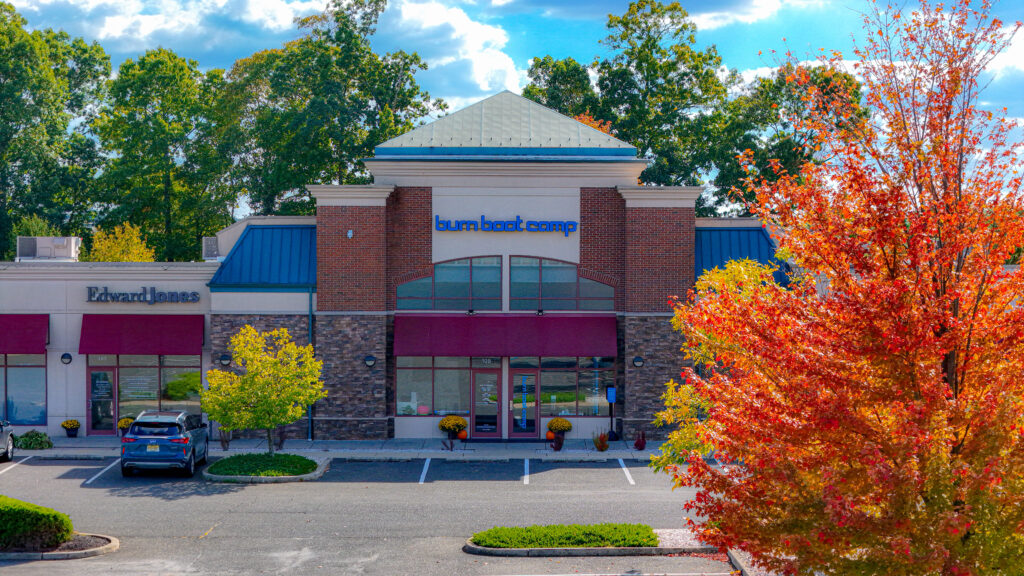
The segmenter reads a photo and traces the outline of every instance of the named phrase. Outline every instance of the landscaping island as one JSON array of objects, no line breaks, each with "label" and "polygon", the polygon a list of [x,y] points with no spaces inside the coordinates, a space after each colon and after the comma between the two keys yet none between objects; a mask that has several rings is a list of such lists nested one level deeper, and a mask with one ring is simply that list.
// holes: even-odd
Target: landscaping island
[{"label": "landscaping island", "polygon": [[258,453],[254,454],[240,454],[217,460],[202,473],[207,480],[219,482],[250,483],[273,483],[306,481],[319,479],[326,471],[329,464],[329,459],[318,461],[295,454],[269,453]]},{"label": "landscaping island", "polygon": [[477,533],[466,542],[462,551],[471,554],[494,556],[531,557],[552,557],[670,555],[718,553],[716,548],[702,544],[686,529],[653,530],[649,525],[636,524],[605,523],[590,525],[548,525],[520,527],[497,527]]},{"label": "landscaping island", "polygon": [[82,558],[112,552],[120,546],[117,539],[108,536],[78,533],[73,530],[72,522],[67,515],[52,509],[0,495],[0,560],[42,560]]}]

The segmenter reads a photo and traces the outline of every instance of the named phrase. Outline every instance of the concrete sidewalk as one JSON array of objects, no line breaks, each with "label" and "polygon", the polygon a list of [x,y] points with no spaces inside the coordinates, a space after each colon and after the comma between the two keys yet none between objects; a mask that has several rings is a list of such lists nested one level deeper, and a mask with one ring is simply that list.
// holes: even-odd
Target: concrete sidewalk
[{"label": "concrete sidewalk", "polygon": [[[433,439],[396,439],[378,440],[324,441],[287,440],[282,451],[293,453],[327,454],[333,457],[362,460],[404,460],[426,458],[465,461],[500,461],[526,458],[547,461],[598,461],[619,459],[648,462],[652,454],[658,453],[660,442],[649,442],[643,451],[634,450],[631,443],[620,441],[611,442],[608,451],[598,452],[590,440],[566,440],[562,450],[555,453],[547,442],[456,442],[454,451],[443,449],[441,438]],[[17,450],[19,456],[33,455],[39,458],[54,459],[72,459],[117,457],[120,453],[120,437],[93,437],[79,438],[53,437],[54,448],[45,450]],[[267,451],[264,439],[243,439],[233,440],[228,451],[221,450],[219,442],[211,438],[211,456],[223,456],[238,453]]]}]

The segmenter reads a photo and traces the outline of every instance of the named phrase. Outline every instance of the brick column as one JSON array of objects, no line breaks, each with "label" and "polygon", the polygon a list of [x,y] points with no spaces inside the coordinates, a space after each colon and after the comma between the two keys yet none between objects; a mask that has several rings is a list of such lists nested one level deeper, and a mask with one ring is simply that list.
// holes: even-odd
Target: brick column
[{"label": "brick column", "polygon": [[[624,354],[625,368],[623,429],[626,439],[632,439],[641,430],[646,431],[649,438],[664,438],[669,430],[655,428],[652,423],[655,413],[662,409],[664,386],[671,379],[678,379],[684,361],[681,351],[682,337],[672,329],[669,299],[673,296],[684,297],[694,282],[695,202],[702,189],[694,187],[619,187],[619,192],[625,200],[625,287]],[[644,357],[644,365],[639,368],[633,366],[631,359],[636,356]]]},{"label": "brick column", "polygon": [[[317,357],[324,362],[323,380],[329,396],[316,404],[314,415],[314,434],[317,439],[383,439],[389,436],[386,393],[387,225],[386,201],[394,188],[389,186],[309,186],[317,202],[317,313],[315,319],[315,340]],[[368,368],[363,361],[366,356],[374,356],[377,363]]]}]

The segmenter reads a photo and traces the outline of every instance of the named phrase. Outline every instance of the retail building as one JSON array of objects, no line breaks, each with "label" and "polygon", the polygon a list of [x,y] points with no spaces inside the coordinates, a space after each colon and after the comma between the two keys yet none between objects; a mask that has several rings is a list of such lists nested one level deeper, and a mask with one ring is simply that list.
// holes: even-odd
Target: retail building
[{"label": "retail building", "polygon": [[150,406],[199,408],[194,393],[206,370],[229,361],[227,339],[246,323],[263,330],[286,326],[299,343],[313,342],[329,395],[312,409],[312,418],[292,424],[291,436],[338,439],[436,436],[438,419],[450,413],[466,417],[472,439],[540,439],[549,419],[560,415],[574,422],[573,435],[586,438],[611,426],[607,389],[615,386],[614,427],[630,438],[640,429],[657,436],[651,424],[667,380],[679,377],[681,337],[671,328],[669,298],[684,295],[700,272],[740,256],[769,262],[775,253],[769,236],[754,219],[696,219],[694,209],[700,188],[637,186],[646,163],[630,145],[506,91],[378,146],[366,164],[375,181],[369,186],[309,186],[317,204],[316,217],[265,217],[242,220],[209,239],[203,249],[217,261],[191,264],[144,264],[26,263],[0,266],[0,375],[8,420],[57,432],[65,417],[88,421],[88,434],[114,433],[108,422]]}]

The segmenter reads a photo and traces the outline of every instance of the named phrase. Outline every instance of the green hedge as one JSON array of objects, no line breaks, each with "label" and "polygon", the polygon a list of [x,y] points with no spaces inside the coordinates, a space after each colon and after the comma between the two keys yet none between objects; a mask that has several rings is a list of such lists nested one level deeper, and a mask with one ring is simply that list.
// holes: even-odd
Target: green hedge
[{"label": "green hedge", "polygon": [[35,430],[30,430],[24,434],[15,436],[14,440],[16,448],[23,450],[48,449],[53,447],[53,443],[46,433]]},{"label": "green hedge", "polygon": [[73,534],[72,522],[68,516],[55,510],[0,495],[0,549],[11,549],[40,550],[52,548],[71,539]]},{"label": "green hedge", "polygon": [[263,453],[259,454],[241,454],[219,460],[207,469],[210,474],[230,476],[295,476],[310,473],[316,470],[317,466],[316,462],[301,456],[290,454],[274,454]]},{"label": "green hedge", "polygon": [[475,534],[472,538],[472,542],[479,546],[494,548],[572,548],[595,547],[655,547],[659,544],[657,536],[649,526],[641,524],[627,524],[605,523],[589,525],[539,525],[524,527],[497,527]]}]

